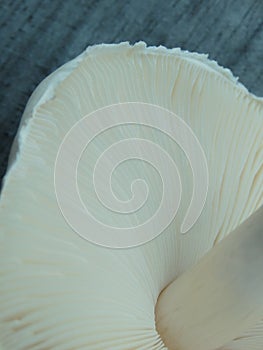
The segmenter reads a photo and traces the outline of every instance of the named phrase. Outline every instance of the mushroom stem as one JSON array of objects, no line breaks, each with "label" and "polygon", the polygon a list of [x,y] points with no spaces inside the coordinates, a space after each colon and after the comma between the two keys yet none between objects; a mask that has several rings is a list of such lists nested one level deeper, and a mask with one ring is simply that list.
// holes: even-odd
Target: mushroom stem
[{"label": "mushroom stem", "polygon": [[211,250],[193,267],[179,277],[161,292],[156,305],[156,327],[166,346],[171,350],[212,350],[217,349],[239,336],[262,318],[263,314],[263,206]]}]

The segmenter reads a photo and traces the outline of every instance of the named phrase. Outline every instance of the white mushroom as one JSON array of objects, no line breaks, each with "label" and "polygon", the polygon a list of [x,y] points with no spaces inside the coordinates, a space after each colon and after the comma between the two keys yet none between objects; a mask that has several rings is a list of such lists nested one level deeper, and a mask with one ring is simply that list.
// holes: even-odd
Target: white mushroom
[{"label": "white mushroom", "polygon": [[[214,268],[213,252],[219,242],[242,223],[263,204],[263,99],[253,96],[232,76],[231,72],[218,66],[216,62],[208,60],[207,56],[163,47],[147,47],[141,42],[131,46],[127,43],[90,47],[82,54],[53,73],[40,84],[28,102],[11,152],[8,170],[4,180],[0,201],[1,234],[0,239],[0,346],[4,350],[61,350],[84,349],[101,350],[166,349],[169,340],[163,332],[162,325],[155,322],[157,300],[161,292],[168,286],[167,291],[161,294],[159,301],[167,308],[167,295],[171,287],[178,291],[180,280],[189,285],[194,282],[190,276],[196,269],[206,261]],[[83,200],[93,214],[108,225],[127,227],[140,224],[153,216],[162,197],[162,187],[157,172],[145,163],[133,159],[118,167],[112,179],[113,192],[125,202],[131,198],[130,185],[134,179],[145,177],[149,190],[148,202],[133,214],[113,213],[98,200],[92,184],[92,175],[97,158],[113,143],[125,138],[145,138],[158,145],[167,152],[177,165],[182,181],[182,196],[179,210],[170,225],[156,238],[140,246],[123,249],[106,248],[85,240],[72,229],[60,212],[54,188],[54,174],[56,157],[64,137],[79,120],[96,110],[122,102],[139,102],[156,105],[173,112],[187,123],[201,144],[206,157],[209,174],[209,187],[204,208],[198,220],[186,234],[181,234],[180,229],[193,192],[191,169],[182,149],[163,132],[138,125],[123,126],[110,129],[99,135],[84,153],[80,163],[79,185],[83,195]],[[214,342],[209,342],[212,346],[220,344],[224,350],[258,350],[263,348],[263,314],[259,313],[247,329],[233,326],[233,331],[220,338],[213,327]],[[205,342],[206,312],[202,313],[197,313],[193,319],[183,318],[188,326],[180,340],[180,325],[173,321],[177,342],[171,346],[179,350],[191,349],[202,350],[199,346]],[[196,337],[196,329],[190,329],[195,320],[201,320],[202,342],[196,346],[191,334]],[[188,300],[189,290],[179,300],[192,312],[195,299]],[[252,304],[262,312],[262,300],[256,292]],[[205,296],[216,306],[212,286],[208,286]],[[172,312],[176,302],[172,294],[170,315],[177,314]],[[222,312],[212,325],[224,322]],[[222,241],[222,246],[231,247],[227,243],[230,236]],[[83,131],[76,143],[86,138]],[[74,151],[69,149],[69,158],[74,156]],[[173,132],[176,127],[172,122],[170,127]],[[64,172],[70,171],[65,163]],[[196,294],[197,301],[203,295]],[[237,302],[234,306],[235,313],[238,308]],[[190,341],[185,340],[188,332]],[[203,257],[211,249],[210,255]]]}]

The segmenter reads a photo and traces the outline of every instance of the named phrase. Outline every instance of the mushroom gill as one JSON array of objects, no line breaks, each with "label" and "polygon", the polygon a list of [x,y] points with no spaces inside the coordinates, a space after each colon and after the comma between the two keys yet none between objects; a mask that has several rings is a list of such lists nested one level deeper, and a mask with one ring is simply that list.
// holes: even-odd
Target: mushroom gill
[{"label": "mushroom gill", "polygon": [[[0,345],[3,350],[58,350],[87,349],[98,350],[167,349],[155,326],[155,305],[162,290],[196,264],[209,251],[257,210],[263,203],[263,100],[249,93],[227,69],[223,69],[204,55],[160,47],[148,47],[140,41],[132,47],[127,43],[93,46],[46,78],[35,91],[27,104],[10,156],[9,166],[4,179],[0,202],[1,241],[0,246]],[[83,201],[97,220],[121,229],[140,224],[154,216],[162,197],[162,182],[157,170],[146,161],[134,158],[121,163],[112,175],[112,192],[125,203],[131,199],[131,184],[134,179],[144,179],[148,186],[147,199],[142,207],[132,213],[112,211],[101,203],[94,189],[92,178],[97,159],[113,144],[124,139],[146,139],[164,149],[176,164],[181,175],[182,191],[180,206],[172,222],[158,236],[144,244],[132,248],[118,249],[100,246],[86,240],[76,233],[64,218],[58,205],[54,185],[55,164],[60,145],[67,134],[78,121],[97,110],[127,102],[156,105],[177,115],[190,127],[199,141],[206,157],[209,175],[209,185],[205,205],[199,218],[186,235],[179,232],[194,190],[191,169],[182,149],[162,131],[138,124],[121,125],[105,130],[94,139],[84,151],[79,162],[78,183]],[[263,348],[263,313],[261,320],[223,346],[224,350],[258,350]],[[86,138],[84,129],[78,136],[77,144]],[[170,132],[177,132],[177,124],[169,123]],[[65,174],[70,170],[66,161],[62,170]],[[74,156],[74,148],[67,150],[69,158]],[[114,156],[107,161],[115,167]],[[102,191],[109,191],[107,181]],[[71,195],[65,186],[65,196]],[[166,201],[167,210],[172,202]],[[73,211],[75,203],[70,203]]]}]

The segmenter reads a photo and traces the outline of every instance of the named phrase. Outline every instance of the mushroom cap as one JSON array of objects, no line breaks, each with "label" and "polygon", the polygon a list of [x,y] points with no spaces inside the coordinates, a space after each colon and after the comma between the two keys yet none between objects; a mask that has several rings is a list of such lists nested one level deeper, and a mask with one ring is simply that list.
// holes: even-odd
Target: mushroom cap
[{"label": "mushroom cap", "polygon": [[[28,102],[11,152],[8,170],[5,176],[0,201],[1,242],[0,269],[0,343],[3,350],[72,349],[114,350],[149,349],[166,349],[155,327],[155,303],[163,288],[194,264],[209,250],[263,204],[263,99],[253,96],[232,75],[230,71],[219,66],[205,55],[161,47],[148,47],[140,41],[132,47],[127,43],[91,46],[80,55],[54,72],[39,85]],[[152,167],[133,159],[120,166],[113,179],[113,189],[124,201],[130,198],[130,184],[134,178],[145,176],[149,189],[149,197],[142,211],[131,215],[120,213],[114,214],[97,201],[91,178],[97,158],[113,143],[124,137],[142,137],[150,140],[166,150],[175,162],[182,176],[182,196],[179,210],[170,225],[156,238],[142,245],[127,249],[117,249],[100,246],[85,240],[70,227],[60,211],[54,189],[54,170],[58,150],[67,132],[83,117],[101,108],[125,102],[138,102],[156,105],[173,112],[190,126],[203,148],[206,157],[209,174],[209,186],[205,205],[199,219],[186,235],[181,235],[180,228],[191,199],[192,189],[191,169],[181,148],[163,132],[138,125],[116,127],[100,134],[83,155],[79,178],[80,187],[84,194],[83,200],[93,214],[108,225],[118,225],[122,228],[141,223],[150,218],[158,207],[162,188],[160,179]],[[263,349],[263,318],[261,322],[226,346],[224,350]],[[84,132],[79,138],[85,138]]]}]

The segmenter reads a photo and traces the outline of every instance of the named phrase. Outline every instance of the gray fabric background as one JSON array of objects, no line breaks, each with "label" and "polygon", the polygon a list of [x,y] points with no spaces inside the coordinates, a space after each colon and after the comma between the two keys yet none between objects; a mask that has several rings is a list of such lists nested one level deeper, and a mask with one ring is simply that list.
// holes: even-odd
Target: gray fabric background
[{"label": "gray fabric background", "polygon": [[99,43],[116,43],[122,41],[136,42],[143,39],[148,45],[164,45],[168,47],[176,47],[208,54],[220,64],[230,69],[250,91],[259,96],[263,96],[263,0],[257,0],[122,0],[0,0],[0,36],[1,46],[0,65],[1,69],[0,94],[0,180],[5,172],[8,154],[27,100],[38,83],[60,65],[73,58],[89,45]]}]

